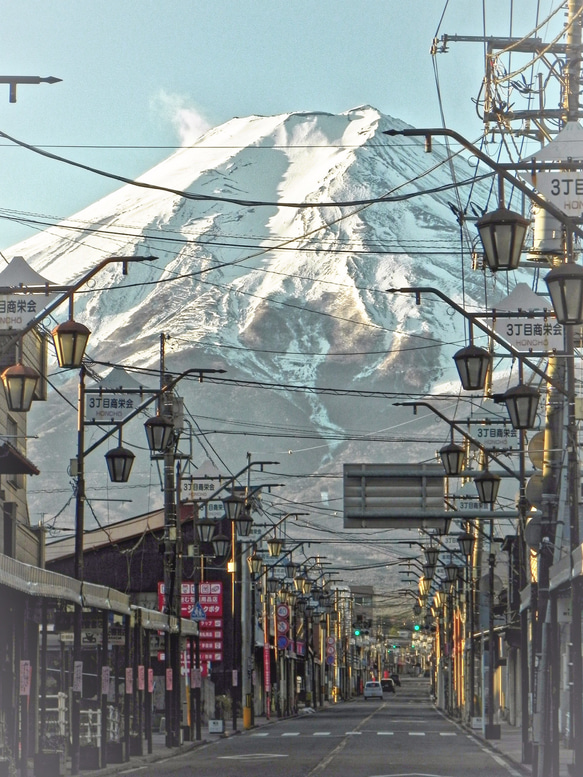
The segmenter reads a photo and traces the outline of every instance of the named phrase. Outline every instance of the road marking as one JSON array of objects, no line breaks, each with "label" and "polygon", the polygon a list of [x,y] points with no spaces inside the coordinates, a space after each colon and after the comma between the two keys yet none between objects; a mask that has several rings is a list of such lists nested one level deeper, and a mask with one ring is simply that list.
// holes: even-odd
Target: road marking
[{"label": "road marking", "polygon": [[439,735],[442,736],[448,736],[453,737],[457,736],[457,733],[455,732],[439,732]]},{"label": "road marking", "polygon": [[261,732],[259,733],[254,733],[250,736],[255,737],[266,737],[268,736],[268,732]]},{"label": "road marking", "polygon": [[391,731],[379,731],[378,730],[377,735],[382,736],[393,736],[395,732]]},{"label": "road marking", "polygon": [[285,754],[273,753],[257,753],[255,754],[242,754],[230,756],[218,756],[218,759],[223,760],[235,760],[256,761],[269,759],[279,757],[289,757]]},{"label": "road marking", "polygon": [[295,737],[299,736],[299,732],[287,732],[282,734],[282,737]]},{"label": "road marking", "polygon": [[409,732],[409,736],[424,736],[427,734],[424,732]]},{"label": "road marking", "polygon": [[361,735],[362,733],[361,731],[357,731],[353,730],[354,731],[349,731],[345,732],[345,735]]},{"label": "road marking", "polygon": [[329,736],[330,734],[330,732],[315,732],[314,731],[313,736]]}]

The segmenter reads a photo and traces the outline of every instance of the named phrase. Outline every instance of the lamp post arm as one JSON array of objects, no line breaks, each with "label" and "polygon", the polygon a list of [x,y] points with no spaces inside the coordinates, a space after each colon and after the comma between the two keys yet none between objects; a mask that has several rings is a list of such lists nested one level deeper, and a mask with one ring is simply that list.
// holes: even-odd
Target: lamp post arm
[{"label": "lamp post arm", "polygon": [[106,257],[71,286],[47,284],[37,286],[29,285],[21,287],[0,287],[0,295],[5,295],[17,293],[40,294],[60,293],[59,298],[51,303],[21,329],[11,338],[2,344],[0,353],[6,351],[11,345],[40,324],[42,320],[66,301],[71,301],[74,294],[78,290],[109,264],[122,262],[124,266],[124,274],[127,274],[127,264],[135,262],[155,261],[158,257],[148,256],[144,257]]},{"label": "lamp post arm", "polygon": [[409,128],[401,130],[391,129],[382,133],[391,136],[420,137],[431,137],[438,136],[452,138],[502,178],[516,188],[533,202],[563,224],[568,231],[583,238],[583,230],[575,225],[570,218],[554,205],[540,195],[520,179],[508,172],[504,165],[496,162],[458,132],[447,128]]},{"label": "lamp post arm", "polygon": [[495,456],[484,446],[476,440],[454,421],[450,419],[429,403],[424,401],[409,401],[407,402],[396,402],[392,404],[396,406],[426,407],[441,419],[446,422],[449,426],[460,434],[473,445],[475,445],[480,451],[494,460],[499,466],[513,477],[518,477],[514,470],[502,462]]},{"label": "lamp post arm", "polygon": [[470,313],[440,290],[433,287],[405,287],[401,288],[390,288],[385,291],[392,293],[409,293],[416,294],[419,298],[421,294],[432,294],[437,296],[445,302],[453,309],[489,336],[492,340],[505,349],[515,358],[520,362],[525,365],[533,372],[563,395],[567,395],[565,388],[557,384],[540,368],[521,352],[494,332],[491,328],[479,320],[478,315]]},{"label": "lamp post arm", "polygon": [[156,401],[167,391],[173,388],[178,382],[184,378],[194,374],[199,374],[201,381],[204,374],[223,373],[226,371],[222,369],[190,368],[174,378],[160,389],[155,392],[134,410],[120,423],[113,426],[111,430],[106,433],[88,448],[84,452],[85,457],[98,447],[105,441],[118,432],[119,428],[123,426],[142,412],[155,401]]},{"label": "lamp post arm", "polygon": [[[211,501],[217,498],[218,495],[228,488],[230,488],[242,475],[249,471],[255,466],[260,466],[262,471],[264,465],[277,465],[280,463],[276,461],[254,461],[247,464],[244,468],[234,475],[226,479],[224,483],[217,488],[210,496],[199,502],[201,506],[206,505]],[[224,372],[224,370],[216,370],[216,372]],[[273,488],[276,484],[270,484]]]},{"label": "lamp post arm", "polygon": [[288,518],[294,516],[305,516],[310,514],[302,511],[297,513],[288,513],[283,516],[280,520],[273,524],[261,535],[257,538],[253,538],[253,544],[257,544],[263,540],[269,533],[278,527]]}]

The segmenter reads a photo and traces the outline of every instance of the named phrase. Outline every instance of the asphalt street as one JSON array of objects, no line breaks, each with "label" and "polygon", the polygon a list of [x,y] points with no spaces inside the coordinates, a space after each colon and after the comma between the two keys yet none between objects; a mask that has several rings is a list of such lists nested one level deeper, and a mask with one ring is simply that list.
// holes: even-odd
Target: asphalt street
[{"label": "asphalt street", "polygon": [[487,748],[476,738],[440,714],[429,699],[427,682],[419,681],[405,684],[396,694],[386,694],[383,701],[358,699],[294,718],[277,721],[203,745],[188,752],[171,755],[155,763],[120,766],[119,774],[149,777],[269,777],[396,777],[515,777],[521,773],[497,753]]}]

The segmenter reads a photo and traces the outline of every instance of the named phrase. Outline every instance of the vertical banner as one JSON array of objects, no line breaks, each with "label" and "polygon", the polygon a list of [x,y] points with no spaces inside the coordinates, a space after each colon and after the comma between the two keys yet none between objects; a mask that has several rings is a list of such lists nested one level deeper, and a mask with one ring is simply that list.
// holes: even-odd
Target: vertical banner
[{"label": "vertical banner", "polygon": [[148,679],[148,693],[152,694],[154,690],[154,675],[153,668],[148,668],[148,673],[147,671]]},{"label": "vertical banner", "polygon": [[73,671],[73,691],[75,692],[82,693],[83,661],[75,661]]},{"label": "vertical banner", "polygon": [[109,693],[110,677],[110,666],[103,666],[101,676],[101,694],[107,697]]},{"label": "vertical banner", "polygon": [[29,660],[20,660],[20,696],[25,696],[29,697],[31,688],[31,664]]},{"label": "vertical banner", "polygon": [[138,675],[137,679],[138,685],[138,691],[145,691],[145,669],[144,665],[138,665]]},{"label": "vertical banner", "polygon": [[166,688],[169,692],[173,690],[173,675],[172,668],[167,668],[166,671]]},{"label": "vertical banner", "polygon": [[125,693],[129,695],[133,695],[133,671],[132,667],[126,667],[125,672]]},{"label": "vertical banner", "polygon": [[232,687],[237,687],[238,685],[238,670],[232,670]]},{"label": "vertical banner", "polygon": [[271,689],[270,664],[270,648],[269,643],[264,643],[263,653],[264,665],[264,688],[267,694]]}]

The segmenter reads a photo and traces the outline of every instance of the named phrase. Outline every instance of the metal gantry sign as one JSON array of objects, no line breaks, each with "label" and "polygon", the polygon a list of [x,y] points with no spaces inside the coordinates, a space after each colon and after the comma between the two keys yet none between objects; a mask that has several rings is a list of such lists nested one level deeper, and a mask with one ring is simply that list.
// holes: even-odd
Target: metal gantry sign
[{"label": "metal gantry sign", "polygon": [[448,520],[444,513],[444,503],[445,491],[443,466],[436,464],[344,464],[344,528],[419,528],[443,530]]}]

